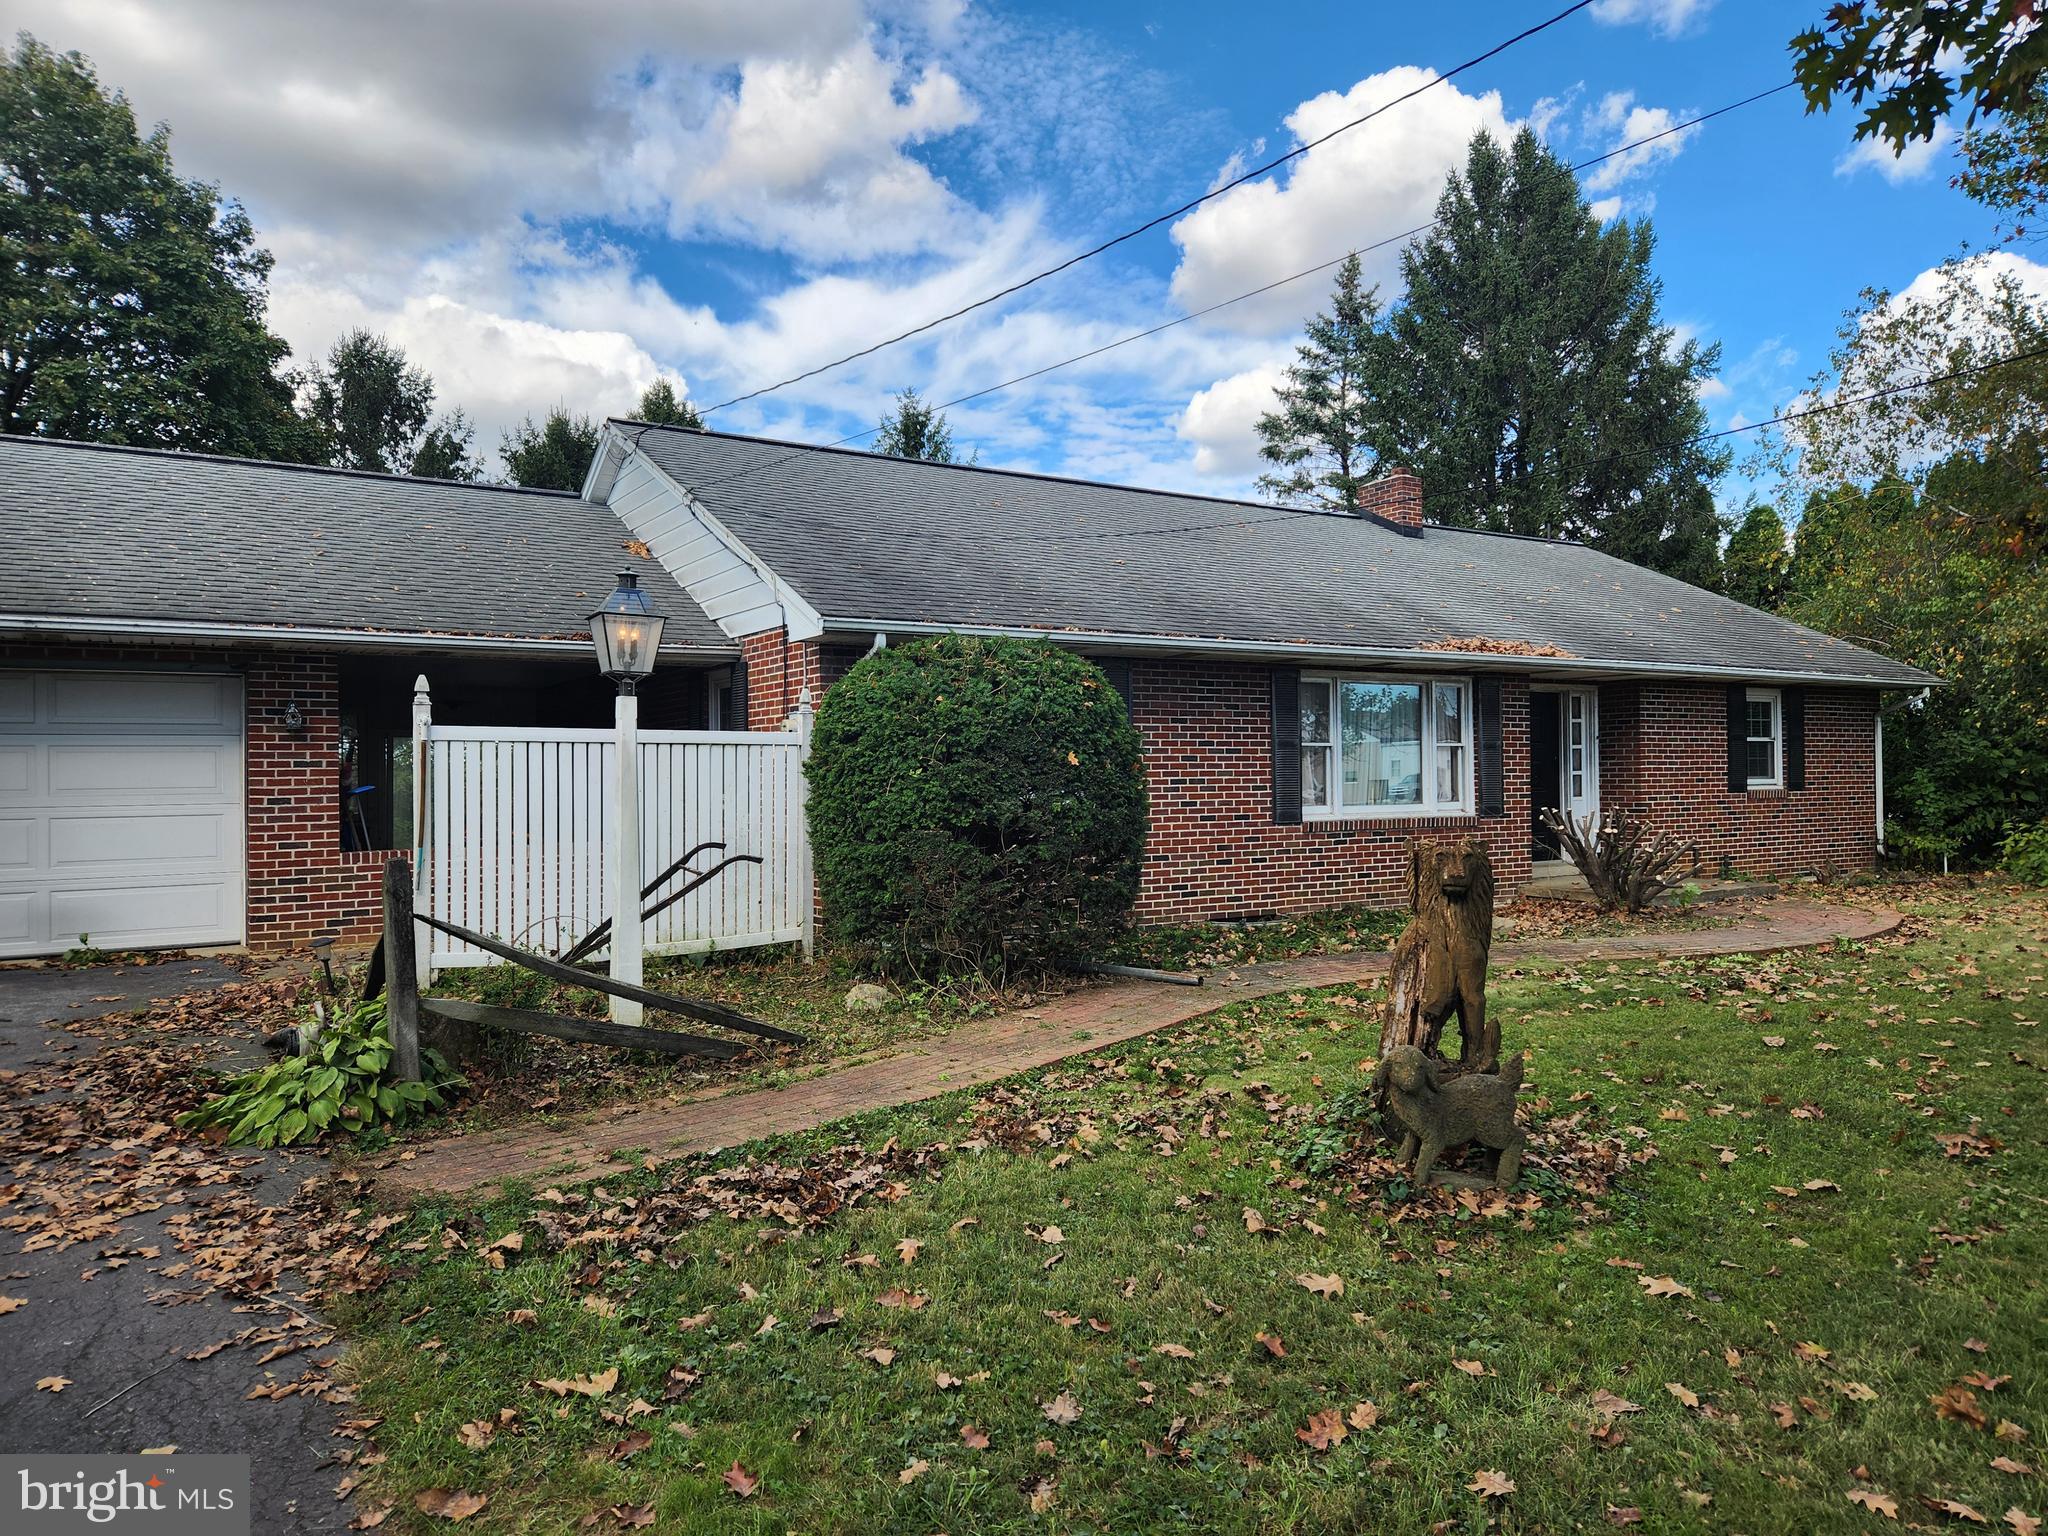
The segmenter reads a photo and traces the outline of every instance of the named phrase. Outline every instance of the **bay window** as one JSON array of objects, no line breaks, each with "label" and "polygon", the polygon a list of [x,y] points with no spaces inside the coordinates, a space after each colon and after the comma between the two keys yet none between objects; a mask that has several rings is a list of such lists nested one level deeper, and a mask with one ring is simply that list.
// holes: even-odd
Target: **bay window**
[{"label": "bay window", "polygon": [[1472,751],[1468,684],[1463,680],[1303,676],[1300,686],[1303,815],[1324,818],[1468,813],[1472,805]]}]

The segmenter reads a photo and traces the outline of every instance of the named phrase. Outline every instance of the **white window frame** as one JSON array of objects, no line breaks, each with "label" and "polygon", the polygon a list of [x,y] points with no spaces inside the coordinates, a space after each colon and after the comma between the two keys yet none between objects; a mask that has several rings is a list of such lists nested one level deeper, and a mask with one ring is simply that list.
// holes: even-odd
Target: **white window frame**
[{"label": "white window frame", "polygon": [[[1328,805],[1315,805],[1306,800],[1307,773],[1303,771],[1303,821],[1413,820],[1474,814],[1476,790],[1475,691],[1470,676],[1450,675],[1321,672],[1301,675],[1301,687],[1322,686],[1329,689],[1329,741],[1320,743],[1302,739],[1303,751],[1319,747],[1329,753],[1325,779],[1331,799]],[[1341,688],[1344,683],[1421,685],[1422,746],[1419,776],[1423,799],[1416,804],[1375,806],[1343,804]],[[1436,712],[1433,690],[1440,685],[1459,689],[1464,730],[1460,797],[1453,803],[1435,800],[1437,747]]]},{"label": "white window frame", "polygon": [[1781,690],[1770,688],[1747,688],[1745,698],[1745,704],[1768,703],[1771,711],[1771,728],[1768,737],[1748,735],[1748,712],[1745,706],[1745,766],[1749,745],[1767,740],[1771,748],[1772,770],[1768,776],[1760,777],[1753,775],[1747,776],[1747,787],[1753,790],[1782,788],[1784,783],[1783,704]]}]

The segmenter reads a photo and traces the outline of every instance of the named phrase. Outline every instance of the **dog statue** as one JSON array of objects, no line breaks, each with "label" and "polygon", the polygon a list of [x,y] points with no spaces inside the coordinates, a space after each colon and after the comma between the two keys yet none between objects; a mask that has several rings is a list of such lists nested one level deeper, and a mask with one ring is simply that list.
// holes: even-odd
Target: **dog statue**
[{"label": "dog statue", "polygon": [[1410,845],[1409,894],[1413,916],[1394,947],[1380,1049],[1383,1059],[1401,1045],[1413,1045],[1436,1057],[1442,1027],[1454,1012],[1458,1017],[1461,1042],[1460,1071],[1490,1073],[1496,1070],[1500,1043],[1498,1023],[1487,1018],[1485,987],[1493,920],[1495,880],[1486,843],[1471,837],[1447,843],[1416,841]]},{"label": "dog statue", "polygon": [[1375,1090],[1384,1094],[1407,1133],[1399,1153],[1401,1161],[1414,1157],[1413,1179],[1417,1187],[1424,1187],[1436,1162],[1444,1152],[1473,1140],[1500,1151],[1493,1186],[1510,1189],[1517,1179],[1526,1139],[1515,1118],[1516,1094],[1523,1081],[1526,1057],[1519,1053],[1496,1074],[1464,1073],[1447,1078],[1431,1058],[1414,1045],[1394,1048],[1381,1062],[1374,1077]]}]

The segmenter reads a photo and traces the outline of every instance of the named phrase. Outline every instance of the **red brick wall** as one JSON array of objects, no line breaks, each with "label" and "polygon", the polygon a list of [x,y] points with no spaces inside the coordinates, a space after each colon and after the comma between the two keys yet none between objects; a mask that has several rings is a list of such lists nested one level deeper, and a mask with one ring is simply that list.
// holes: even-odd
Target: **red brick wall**
[{"label": "red brick wall", "polygon": [[1642,811],[1657,825],[1697,839],[1708,874],[1726,860],[1736,869],[1757,874],[1864,872],[1875,866],[1875,715],[1879,695],[1868,690],[1806,689],[1805,789],[1730,792],[1727,779],[1727,692],[1724,684],[1631,682],[1602,685],[1599,703],[1602,806]]},{"label": "red brick wall", "polygon": [[1153,824],[1136,915],[1141,922],[1180,922],[1227,916],[1307,911],[1338,904],[1406,905],[1407,847],[1411,837],[1444,838],[1473,833],[1487,839],[1503,891],[1527,881],[1530,845],[1528,798],[1528,693],[1522,679],[1504,681],[1502,719],[1506,816],[1419,817],[1275,825],[1271,809],[1270,676],[1265,665],[1204,661],[1136,662],[1132,667],[1133,718],[1144,740]]},{"label": "red brick wall", "polygon": [[824,689],[844,675],[865,650],[858,646],[825,646],[816,641],[788,642],[785,630],[777,629],[743,637],[741,644],[747,670],[747,730],[780,731],[797,708],[804,690],[808,689],[814,708],[821,701]]},{"label": "red brick wall", "polygon": [[[373,940],[381,923],[381,872],[389,852],[340,850],[338,677],[335,658],[328,655],[261,654],[246,659],[246,785],[248,860],[248,946],[260,951],[299,947],[312,938],[333,936],[344,941]],[[303,733],[289,734],[282,725],[286,706],[295,702],[306,722]]]},{"label": "red brick wall", "polygon": [[1421,530],[1423,523],[1424,506],[1422,482],[1415,472],[1396,467],[1387,471],[1378,478],[1359,487],[1358,506],[1361,512],[1374,514],[1405,527]]}]

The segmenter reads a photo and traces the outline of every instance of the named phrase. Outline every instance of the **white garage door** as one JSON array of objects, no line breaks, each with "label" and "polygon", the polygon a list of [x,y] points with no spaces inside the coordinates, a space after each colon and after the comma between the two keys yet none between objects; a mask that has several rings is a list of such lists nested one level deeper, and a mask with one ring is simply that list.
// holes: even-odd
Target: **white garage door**
[{"label": "white garage door", "polygon": [[214,675],[0,670],[0,957],[43,955],[65,951],[85,933],[98,948],[239,943],[244,936],[244,858],[242,699],[240,679]]}]

